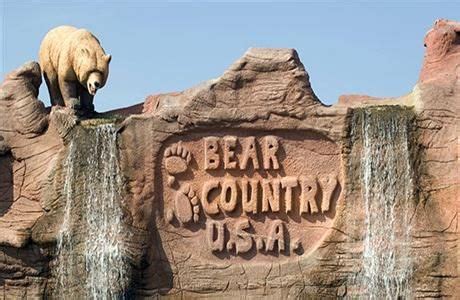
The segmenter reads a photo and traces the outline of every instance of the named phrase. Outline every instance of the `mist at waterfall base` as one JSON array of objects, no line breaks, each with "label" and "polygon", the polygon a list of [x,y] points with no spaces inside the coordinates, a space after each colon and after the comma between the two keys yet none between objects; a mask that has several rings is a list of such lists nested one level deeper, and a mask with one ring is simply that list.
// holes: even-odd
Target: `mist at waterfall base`
[{"label": "mist at waterfall base", "polygon": [[360,164],[360,175],[362,196],[365,215],[364,234],[363,239],[362,270],[358,280],[361,287],[370,299],[385,299],[410,298],[411,293],[409,281],[412,273],[412,259],[410,253],[411,224],[410,219],[415,207],[414,194],[414,175],[411,151],[411,128],[414,117],[412,110],[394,106],[361,108],[356,110],[352,123],[352,135],[357,136],[361,139]]},{"label": "mist at waterfall base", "polygon": [[120,205],[122,185],[122,178],[118,163],[115,126],[111,123],[84,129],[71,140],[68,147],[68,153],[64,163],[64,181],[63,198],[65,202],[62,224],[57,239],[57,255],[54,273],[56,284],[54,298],[118,299],[122,298],[127,288],[129,275],[123,247],[122,238],[124,231]]}]

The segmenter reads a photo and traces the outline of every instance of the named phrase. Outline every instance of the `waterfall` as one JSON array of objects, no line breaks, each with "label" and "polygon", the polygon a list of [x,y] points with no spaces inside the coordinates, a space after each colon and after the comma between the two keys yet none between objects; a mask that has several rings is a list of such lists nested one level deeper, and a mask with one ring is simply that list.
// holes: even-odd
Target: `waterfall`
[{"label": "waterfall", "polygon": [[360,277],[361,285],[368,297],[372,299],[395,299],[399,297],[410,298],[410,290],[408,284],[412,270],[412,266],[410,254],[410,234],[411,228],[410,217],[414,210],[414,195],[413,170],[410,151],[411,142],[410,131],[413,118],[413,114],[409,109],[392,106],[388,107],[373,107],[358,109],[355,114],[354,131],[359,130],[362,144],[360,163],[360,174],[362,195],[364,202],[365,217],[363,255],[363,269]]},{"label": "waterfall", "polygon": [[[118,299],[122,297],[128,283],[127,264],[124,258],[122,238],[124,231],[120,202],[121,198],[122,180],[118,159],[115,127],[111,124],[106,124],[83,129],[69,145],[69,152],[64,164],[65,169],[64,198],[65,202],[64,219],[58,236],[57,249],[56,284],[57,298],[67,298],[64,291],[73,287],[83,294],[76,298],[99,299]],[[67,292],[70,299],[76,297],[73,292]]]},{"label": "waterfall", "polygon": [[119,204],[122,180],[117,158],[116,132],[113,125],[102,125],[95,128],[95,141],[87,158],[88,165],[92,171],[87,173],[86,187],[86,215],[87,237],[85,241],[85,256],[87,277],[86,285],[89,296],[93,299],[114,299],[119,291],[124,291],[125,279],[122,245],[119,240],[122,234],[122,212]]},{"label": "waterfall", "polygon": [[64,182],[63,193],[65,204],[63,221],[58,233],[57,240],[57,257],[55,274],[56,272],[56,293],[62,293],[67,288],[71,287],[75,284],[71,280],[76,277],[76,269],[71,266],[75,265],[73,252],[75,248],[72,231],[73,227],[72,223],[71,214],[73,203],[73,184],[72,186],[74,175],[74,163],[76,156],[74,141],[71,141],[68,149],[68,153],[63,165],[64,167],[64,176],[65,180]]}]

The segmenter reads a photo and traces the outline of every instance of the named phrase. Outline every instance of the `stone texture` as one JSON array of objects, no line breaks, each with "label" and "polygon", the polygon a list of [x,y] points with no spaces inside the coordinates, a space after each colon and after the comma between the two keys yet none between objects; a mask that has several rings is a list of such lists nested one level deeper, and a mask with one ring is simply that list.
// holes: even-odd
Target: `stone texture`
[{"label": "stone texture", "polygon": [[[375,105],[399,105],[415,111],[413,150],[417,192],[413,199],[417,205],[410,213],[413,232],[411,250],[416,260],[411,286],[414,297],[453,297],[459,294],[458,255],[459,134],[458,130],[460,50],[459,23],[440,19],[426,37],[426,55],[419,81],[411,94],[398,98],[386,99],[357,95],[342,96],[336,105],[326,107],[316,97],[310,85],[308,75],[293,49],[250,49],[220,77],[182,92],[149,96],[144,103],[107,113],[94,120],[78,120],[65,109],[46,110],[38,98],[38,88],[41,82],[38,63],[28,63],[8,75],[0,89],[0,292],[0,298],[17,298],[53,296],[54,243],[63,217],[64,162],[71,139],[83,149],[89,142],[84,129],[110,117],[117,118],[120,165],[124,177],[125,193],[122,202],[124,223],[129,229],[123,238],[132,269],[130,295],[137,298],[184,297],[232,298],[239,297],[298,298],[359,296],[362,292],[355,279],[362,269],[364,211],[358,167],[360,143],[351,127],[356,108]],[[257,180],[260,205],[255,207],[241,202],[244,183],[240,179]],[[292,206],[289,211],[285,201],[276,209],[276,187],[280,188],[285,199],[288,184],[292,184]],[[302,181],[306,200],[316,190],[315,202],[302,202]],[[236,177],[237,203],[232,202],[233,181]],[[83,185],[86,176],[77,172],[76,182]],[[83,231],[76,235],[79,255],[83,250],[79,242]],[[224,230],[224,244],[217,240],[219,230]],[[82,209],[81,200],[77,194],[75,201],[77,209]],[[215,215],[208,203],[219,203]],[[281,231],[286,237],[272,243]],[[264,199],[269,211],[262,213]],[[301,203],[308,204],[303,215]],[[280,150],[271,156],[273,148]]]},{"label": "stone texture", "polygon": [[320,102],[310,87],[309,78],[294,49],[265,49],[251,48],[225,72],[222,76],[215,80],[211,80],[184,92],[148,97],[144,106],[144,113],[154,113],[168,119],[178,118],[178,122],[186,123],[198,118],[202,122],[215,120],[222,121],[220,117],[227,118],[231,117],[232,122],[244,120],[254,120],[268,117],[271,113],[298,118],[304,117],[309,109],[320,106]]},{"label": "stone texture", "polygon": [[9,152],[10,149],[6,143],[6,142],[2,136],[0,136],[0,155],[4,155],[8,152]]},{"label": "stone texture", "polygon": [[0,240],[0,244],[15,247],[21,247],[25,245],[30,237],[30,230],[37,219],[43,212],[40,202],[40,191],[47,172],[52,168],[55,153],[63,146],[58,139],[49,139],[44,131],[51,132],[53,128],[48,128],[48,118],[43,103],[36,98],[41,81],[40,66],[36,63],[31,62],[24,65],[6,76],[5,80],[1,86],[0,111],[0,134],[3,138],[4,147],[11,149],[6,156],[1,157],[2,167],[5,172],[0,173],[0,182],[8,187],[8,192],[0,195],[0,201],[3,213],[0,219],[0,229],[2,233]]},{"label": "stone texture", "polygon": [[460,27],[458,22],[440,19],[435,22],[435,23],[432,29],[426,34],[424,42],[426,49],[425,56],[419,80],[420,83],[426,83],[430,81],[444,82],[446,84],[452,84],[456,77],[458,78],[458,56],[460,55],[459,42]]},{"label": "stone texture", "polygon": [[421,276],[417,295],[421,297],[454,296],[459,294],[460,282],[459,278],[458,223],[460,184],[459,142],[460,100],[460,23],[444,20],[438,20],[425,38],[426,53],[419,82],[413,92],[417,94],[416,107],[419,112],[417,125],[420,147],[420,173],[419,184],[421,191],[421,203],[415,217],[419,231],[414,238],[414,248],[420,249],[421,255],[431,254],[422,266],[427,268],[426,273]]}]

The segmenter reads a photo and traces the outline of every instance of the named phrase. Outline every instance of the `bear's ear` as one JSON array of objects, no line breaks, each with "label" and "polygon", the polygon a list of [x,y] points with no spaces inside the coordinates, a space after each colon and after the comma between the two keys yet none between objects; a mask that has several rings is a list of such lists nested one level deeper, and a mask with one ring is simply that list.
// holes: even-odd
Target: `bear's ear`
[{"label": "bear's ear", "polygon": [[105,60],[106,58],[107,63],[110,63],[112,57],[109,53],[109,55],[105,55]]}]

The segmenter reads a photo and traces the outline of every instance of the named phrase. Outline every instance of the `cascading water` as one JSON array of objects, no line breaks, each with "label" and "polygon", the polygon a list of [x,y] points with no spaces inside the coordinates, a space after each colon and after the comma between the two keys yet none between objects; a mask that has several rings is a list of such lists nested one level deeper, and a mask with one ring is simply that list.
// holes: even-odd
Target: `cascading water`
[{"label": "cascading water", "polygon": [[355,133],[361,137],[362,147],[360,162],[360,172],[362,196],[364,200],[365,217],[363,257],[363,268],[360,278],[361,287],[365,290],[365,294],[372,299],[394,299],[400,297],[410,297],[410,289],[408,283],[412,271],[410,253],[410,233],[411,229],[410,216],[414,209],[414,194],[413,171],[410,152],[411,144],[411,126],[414,114],[407,108],[391,107],[370,107],[356,110],[353,124]]},{"label": "cascading water", "polygon": [[[84,140],[77,144],[75,140],[70,143],[68,155],[64,163],[65,173],[64,194],[65,198],[64,219],[59,233],[57,246],[56,289],[58,298],[79,298],[72,292],[66,296],[64,291],[74,287],[82,293],[82,297],[90,299],[117,299],[121,298],[128,285],[127,263],[124,259],[122,237],[125,231],[122,221],[122,213],[120,205],[122,182],[121,172],[118,163],[115,127],[111,124],[104,124],[96,127],[84,129]],[[82,184],[78,184],[75,180],[81,180]]]},{"label": "cascading water", "polygon": [[95,142],[87,158],[87,163],[94,172],[88,172],[85,189],[88,196],[86,203],[86,214],[87,237],[85,241],[85,253],[87,277],[86,283],[89,295],[94,299],[114,299],[119,291],[123,291],[126,287],[126,277],[122,249],[122,244],[119,239],[122,235],[123,228],[121,220],[122,212],[119,204],[122,180],[117,158],[116,136],[115,129],[112,125],[103,125],[95,128]]},{"label": "cascading water", "polygon": [[65,177],[63,193],[65,204],[63,221],[58,234],[57,243],[57,258],[55,271],[56,275],[56,291],[58,295],[66,289],[75,285],[72,279],[77,277],[76,270],[73,266],[77,263],[74,260],[75,256],[73,255],[75,246],[72,231],[73,227],[71,214],[73,203],[73,190],[74,188],[72,184],[74,181],[70,179],[74,177],[74,163],[76,155],[74,142],[72,140],[69,145],[67,157],[64,163]]}]

